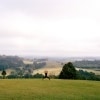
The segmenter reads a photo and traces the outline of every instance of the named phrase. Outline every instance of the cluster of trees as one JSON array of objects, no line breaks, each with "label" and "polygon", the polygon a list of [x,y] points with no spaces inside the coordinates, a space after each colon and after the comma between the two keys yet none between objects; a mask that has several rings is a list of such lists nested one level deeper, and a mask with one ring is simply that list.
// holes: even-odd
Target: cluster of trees
[{"label": "cluster of trees", "polygon": [[27,65],[23,63],[23,58],[16,56],[6,56],[2,55],[4,56],[0,56],[0,71],[2,71],[4,69],[12,69],[16,70],[16,69],[21,67],[27,70],[27,68],[36,69],[38,69],[44,67],[46,64],[46,60],[48,59],[35,59],[33,64],[27,64]]},{"label": "cluster of trees", "polygon": [[[94,73],[81,70],[78,71],[76,70],[74,65],[70,62],[68,62],[68,63],[64,65],[59,75],[60,76],[55,76],[53,75],[49,77],[53,78],[66,79],[73,79],[88,80],[96,80],[100,81],[100,76],[94,74]],[[32,75],[32,71],[30,69],[29,72],[25,73],[25,71],[20,69],[15,72],[10,72],[12,73],[5,78],[11,79],[14,78],[43,78],[43,74],[40,74],[38,73],[34,75]],[[6,71],[4,70],[3,69],[2,74],[2,75],[4,79],[6,75]]]},{"label": "cluster of trees", "polygon": [[27,78],[25,79],[32,78],[43,78],[43,74],[39,74],[39,73],[33,75],[31,74],[26,73],[28,74],[26,74],[22,76],[15,74],[17,75],[11,74],[9,75],[5,78],[10,79],[23,78]]},{"label": "cluster of trees", "polygon": [[2,71],[2,73],[1,73],[4,79],[6,75],[6,69],[12,69],[16,71],[10,72],[12,73],[5,78],[21,78],[26,77],[24,78],[32,77],[30,78],[36,77],[40,77],[41,76],[42,78],[42,75],[36,74],[36,76],[33,76],[32,74],[35,69],[38,69],[44,67],[46,64],[45,60],[46,61],[48,60],[46,59],[35,59],[34,63],[32,64],[24,64],[23,61],[24,59],[17,56],[7,56],[3,55],[2,57],[0,54],[0,71]]},{"label": "cluster of trees", "polygon": [[100,81],[100,76],[99,75],[95,75],[94,73],[81,70],[77,71],[76,70],[74,65],[70,62],[68,62],[68,63],[64,65],[61,72],[59,76],[60,79],[75,79],[88,80],[96,80]]},{"label": "cluster of trees", "polygon": [[76,79],[85,80],[95,80],[100,81],[100,75],[96,75],[92,72],[82,71],[84,70],[79,70],[78,72],[77,70],[77,75]]},{"label": "cluster of trees", "polygon": [[[9,68],[14,68],[15,71],[11,72],[11,74],[6,77],[6,78],[42,78],[43,76],[42,74],[38,74],[38,72],[36,75],[32,75],[32,74],[34,70],[34,69],[38,69],[44,67],[46,64],[47,59],[39,59],[38,61],[36,58],[33,64],[25,64],[23,63],[23,59],[19,57],[15,56],[0,56],[0,70],[3,72],[1,73],[3,77],[0,78],[5,78],[5,76],[6,76],[6,69]],[[100,68],[100,61],[88,61],[84,60],[82,61],[76,61],[72,64],[73,63],[69,62],[63,66],[63,67],[59,75],[58,76],[52,75],[51,76],[52,78],[67,79],[80,79],[84,80],[82,79],[87,80],[100,80],[100,76],[99,75],[95,75],[95,74],[91,72],[87,72],[82,70],[77,71],[75,68],[76,65],[76,67],[91,68]]]},{"label": "cluster of trees", "polygon": [[44,67],[46,64],[46,62],[39,62],[35,61],[33,64],[34,68],[37,69]]},{"label": "cluster of trees", "polygon": [[11,68],[16,68],[17,67],[24,66],[24,64],[22,58],[15,56],[0,56],[0,70]]},{"label": "cluster of trees", "polygon": [[90,69],[88,68],[96,69],[100,69],[100,60],[88,61],[90,60],[83,60],[81,61],[77,61],[73,62],[74,65],[79,68],[85,68]]},{"label": "cluster of trees", "polygon": [[6,71],[4,71],[3,73],[2,71],[2,76],[0,78],[2,79],[6,79],[4,78],[9,79],[17,79],[22,78],[20,79],[24,78],[28,79],[29,78],[43,78],[44,75],[43,74],[39,74],[39,73],[33,75],[31,74],[26,74],[22,76],[15,74],[11,74],[7,76],[6,75]]}]

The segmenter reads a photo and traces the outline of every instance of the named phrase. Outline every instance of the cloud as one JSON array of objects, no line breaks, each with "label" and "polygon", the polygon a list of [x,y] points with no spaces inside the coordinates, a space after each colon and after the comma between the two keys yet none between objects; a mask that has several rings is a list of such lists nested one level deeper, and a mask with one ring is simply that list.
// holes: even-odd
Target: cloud
[{"label": "cloud", "polygon": [[16,54],[31,55],[35,55],[64,56],[83,56],[81,55],[90,56],[99,55],[100,45],[100,19],[99,21],[100,16],[99,12],[100,8],[99,3],[100,5],[100,0],[83,0],[85,1],[77,0],[27,0],[3,0],[5,1],[0,1],[0,6],[2,10],[0,10],[1,15],[0,18],[0,52],[6,54]]}]

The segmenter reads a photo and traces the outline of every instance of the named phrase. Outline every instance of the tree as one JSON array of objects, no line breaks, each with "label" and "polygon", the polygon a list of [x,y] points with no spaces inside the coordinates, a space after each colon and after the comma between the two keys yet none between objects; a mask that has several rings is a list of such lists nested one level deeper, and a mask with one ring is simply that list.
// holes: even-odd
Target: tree
[{"label": "tree", "polygon": [[6,77],[9,79],[14,78],[18,78],[17,72],[16,71],[13,71],[10,73],[11,74]]},{"label": "tree", "polygon": [[2,74],[3,78],[4,79],[6,75],[6,71],[4,69],[1,74]]},{"label": "tree", "polygon": [[41,74],[37,73],[32,77],[35,78],[43,78],[43,75]]},{"label": "tree", "polygon": [[64,65],[61,72],[60,73],[59,78],[62,79],[75,79],[76,77],[76,70],[72,63],[70,62],[68,62],[68,63]]},{"label": "tree", "polygon": [[20,69],[17,73],[19,78],[22,78],[24,74],[24,70],[22,69]]}]

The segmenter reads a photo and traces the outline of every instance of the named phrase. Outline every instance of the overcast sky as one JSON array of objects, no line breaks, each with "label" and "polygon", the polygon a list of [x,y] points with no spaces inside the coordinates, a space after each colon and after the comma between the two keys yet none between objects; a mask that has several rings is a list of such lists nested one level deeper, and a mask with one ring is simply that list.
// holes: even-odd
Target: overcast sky
[{"label": "overcast sky", "polygon": [[76,56],[100,56],[100,0],[0,0],[0,54],[15,55],[27,55],[35,56],[33,55],[42,56],[50,56],[54,57],[55,56],[59,57]]}]

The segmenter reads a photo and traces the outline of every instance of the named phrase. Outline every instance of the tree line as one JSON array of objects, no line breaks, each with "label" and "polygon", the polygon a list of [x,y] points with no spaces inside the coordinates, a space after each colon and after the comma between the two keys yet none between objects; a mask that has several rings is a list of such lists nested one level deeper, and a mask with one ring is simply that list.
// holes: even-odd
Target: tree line
[{"label": "tree line", "polygon": [[61,72],[60,73],[59,78],[62,79],[74,79],[87,80],[96,80],[100,81],[100,75],[96,75],[92,72],[89,72],[81,70],[78,71],[76,70],[74,65],[70,62],[68,62],[68,63],[64,65]]},{"label": "tree line", "polygon": [[[76,70],[74,65],[72,64],[74,63],[69,62],[68,63],[64,65],[59,75],[58,76],[52,75],[49,77],[60,79],[75,79],[79,80],[77,79],[82,80],[95,80],[100,81],[100,75],[95,75],[94,73],[81,70],[78,71]],[[32,71],[30,69],[28,73],[24,74],[23,75],[23,70],[17,70],[19,71],[15,73],[13,72],[5,78],[11,79],[14,78],[12,79],[17,78],[43,78],[43,74],[40,74],[38,73],[34,75],[32,75]],[[2,74],[2,75],[4,79],[6,75],[6,71],[4,70],[3,69]]]},{"label": "tree line", "polygon": [[88,61],[90,60],[84,60],[80,61],[76,61],[72,63],[77,67],[80,68],[92,69],[90,68],[94,69],[98,69],[99,71],[100,67],[100,60]]}]

